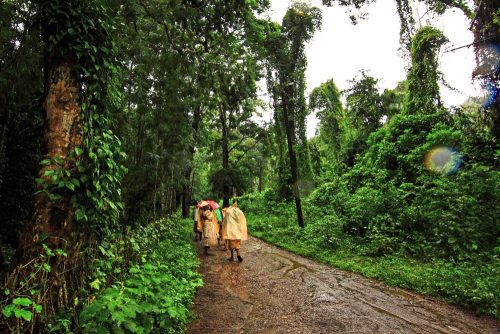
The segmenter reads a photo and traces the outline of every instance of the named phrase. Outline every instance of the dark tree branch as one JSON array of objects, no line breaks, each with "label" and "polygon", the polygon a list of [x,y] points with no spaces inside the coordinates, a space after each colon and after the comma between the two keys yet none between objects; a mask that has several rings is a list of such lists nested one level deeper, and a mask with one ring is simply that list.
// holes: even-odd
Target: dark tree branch
[{"label": "dark tree branch", "polygon": [[444,51],[443,53],[451,52],[464,48],[476,45],[496,38],[500,36],[498,34],[497,36],[493,36],[486,38],[481,39],[472,43],[455,48],[448,50]]}]

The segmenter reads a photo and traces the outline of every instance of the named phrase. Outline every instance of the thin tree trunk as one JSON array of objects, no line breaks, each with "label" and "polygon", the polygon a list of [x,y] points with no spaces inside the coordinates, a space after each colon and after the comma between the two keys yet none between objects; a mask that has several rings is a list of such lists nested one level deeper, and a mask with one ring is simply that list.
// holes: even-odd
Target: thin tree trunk
[{"label": "thin tree trunk", "polygon": [[259,168],[258,185],[258,192],[262,192],[263,185],[264,169],[263,164],[264,164],[262,160],[260,160],[259,163]]},{"label": "thin tree trunk", "polygon": [[173,212],[175,194],[174,183],[174,169],[172,165],[171,170],[171,178],[169,196],[169,202],[168,206],[169,212]]},{"label": "thin tree trunk", "polygon": [[140,164],[142,160],[142,143],[144,136],[144,127],[142,123],[142,119],[143,113],[139,111],[140,109],[139,107],[138,109],[139,114],[138,117],[138,122],[137,129],[136,142],[135,163],[135,164],[137,168]]},{"label": "thin tree trunk", "polygon": [[300,194],[299,192],[298,185],[297,164],[293,141],[294,137],[294,133],[293,122],[290,121],[289,116],[289,86],[285,85],[282,88],[282,109],[284,118],[284,122],[287,139],[288,149],[290,162],[290,166],[292,177],[292,187],[295,201],[298,224],[301,228],[304,228],[304,223],[302,211]]},{"label": "thin tree trunk", "polygon": [[156,157],[155,176],[154,186],[154,190],[153,209],[153,221],[156,221],[156,212],[157,196],[158,178],[158,174],[159,164],[160,156]]},{"label": "thin tree trunk", "polygon": [[189,216],[189,202],[191,198],[191,193],[190,182],[192,169],[191,166],[187,166],[184,175],[184,182],[182,196],[182,217],[184,218],[188,218]]},{"label": "thin tree trunk", "polygon": [[[222,104],[219,108],[219,116],[221,124],[222,130],[222,166],[225,171],[229,168],[229,150],[228,139],[229,133],[227,122],[227,117],[226,112]],[[230,190],[228,185],[224,184],[223,189],[223,207],[229,207],[229,194],[228,196]]]},{"label": "thin tree trunk", "polygon": [[7,164],[6,152],[7,132],[7,128],[10,120],[11,108],[8,108],[6,118],[2,126],[0,141],[0,194],[1,194],[3,175],[5,171],[5,167]]},{"label": "thin tree trunk", "polygon": [[192,126],[193,130],[193,142],[190,146],[189,150],[191,159],[191,164],[187,166],[184,175],[184,182],[182,200],[182,214],[183,218],[189,218],[189,202],[191,199],[192,193],[192,189],[191,174],[193,173],[193,169],[192,164],[194,161],[195,147],[197,143],[199,136],[199,129],[201,120],[202,112],[202,107],[200,106],[194,110]]}]

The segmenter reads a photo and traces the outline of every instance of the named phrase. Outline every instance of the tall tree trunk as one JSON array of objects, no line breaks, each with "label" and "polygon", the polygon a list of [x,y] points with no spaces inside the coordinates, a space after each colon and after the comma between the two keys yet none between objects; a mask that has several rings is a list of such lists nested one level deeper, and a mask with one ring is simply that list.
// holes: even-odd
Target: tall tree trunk
[{"label": "tall tree trunk", "polygon": [[[7,131],[11,113],[11,108],[9,107],[6,112],[5,119],[2,119],[2,127],[0,135],[0,191],[0,198],[1,196],[1,191],[3,182],[2,182],[5,169],[5,166],[7,166],[6,150],[7,136]],[[1,103],[4,107],[7,103]]]},{"label": "tall tree trunk", "polygon": [[201,120],[202,112],[202,108],[200,105],[197,109],[196,107],[193,114],[192,129],[193,127],[193,141],[189,148],[191,163],[186,168],[184,174],[184,182],[182,198],[182,214],[183,218],[189,218],[189,202],[192,196],[192,186],[191,182],[193,170],[192,163],[193,165],[196,144],[197,144],[199,136],[199,129]]},{"label": "tall tree trunk", "polygon": [[263,185],[264,171],[264,164],[263,160],[260,160],[259,162],[259,166],[258,183],[258,192],[262,192]]},{"label": "tall tree trunk", "polygon": [[289,116],[289,108],[290,104],[289,97],[291,93],[290,90],[290,85],[282,85],[282,109],[284,118],[284,122],[287,139],[288,149],[290,162],[290,166],[292,177],[292,187],[295,201],[298,224],[301,228],[304,228],[304,223],[302,211],[300,193],[298,187],[298,183],[297,162],[293,142],[295,134],[294,128]]},{"label": "tall tree trunk", "polygon": [[[229,168],[229,142],[228,144],[229,138],[229,131],[227,122],[227,118],[226,111],[222,105],[219,108],[219,116],[221,124],[222,130],[222,166],[225,171]],[[229,207],[229,194],[230,190],[228,185],[223,185],[223,207]]]},{"label": "tall tree trunk", "polygon": [[[81,109],[81,74],[73,49],[66,44],[52,45],[55,36],[60,35],[67,22],[60,22],[64,12],[68,11],[76,2],[54,1],[38,1],[37,6],[41,13],[41,33],[44,44],[44,92],[43,109],[45,119],[42,150],[44,158],[49,162],[39,170],[38,175],[58,197],[51,197],[45,192],[39,192],[34,199],[34,213],[20,234],[19,245],[9,274],[6,279],[6,286],[13,291],[19,290],[21,282],[27,286],[36,286],[39,293],[31,297],[34,302],[43,305],[43,316],[49,318],[63,308],[73,307],[74,296],[85,277],[82,273],[85,267],[85,262],[81,256],[81,249],[89,243],[91,236],[81,225],[75,223],[75,213],[71,198],[74,192],[66,188],[56,186],[62,179],[56,175],[67,177],[67,173],[77,172],[77,157],[71,153],[78,147],[82,147],[83,131]],[[19,332],[42,332],[39,327],[41,315],[34,314],[31,322],[15,326]],[[63,249],[65,257],[50,252],[56,249]]]},{"label": "tall tree trunk", "polygon": [[[72,171],[76,169],[76,161],[70,157],[70,153],[77,147],[82,147],[82,131],[80,101],[78,77],[74,64],[71,60],[65,59],[49,66],[48,88],[44,104],[46,124],[45,129],[45,159],[49,159],[51,163],[42,167],[38,176],[50,184],[50,177],[44,174],[48,171],[55,170],[58,166],[53,159],[60,159],[63,170]],[[21,237],[20,246],[16,260],[26,259],[33,255],[30,250],[40,239],[42,234],[51,236],[47,242],[60,246],[61,241],[66,239],[73,231],[74,212],[70,202],[69,196],[64,196],[59,200],[50,200],[46,193],[38,193],[35,199],[35,212],[30,222]]]},{"label": "tall tree trunk", "polygon": [[190,182],[192,170],[192,166],[187,166],[184,173],[184,182],[182,196],[182,217],[184,218],[188,218],[189,216],[189,202],[192,196],[192,190],[190,186]]},{"label": "tall tree trunk", "polygon": [[144,126],[142,121],[143,113],[142,111],[141,113],[141,108],[138,108],[138,121],[136,139],[136,143],[135,162],[135,166],[138,167],[142,161],[142,155],[143,149],[142,145],[144,137]]},{"label": "tall tree trunk", "polygon": [[155,172],[154,188],[153,205],[153,221],[156,221],[157,201],[157,197],[158,179],[159,159],[161,158],[157,157],[156,159]]},{"label": "tall tree trunk", "polygon": [[[7,277],[5,286],[13,291],[18,288],[19,282],[23,280],[24,284],[37,286],[39,293],[37,297],[32,297],[35,302],[43,305],[44,316],[52,316],[64,307],[72,307],[74,296],[84,277],[81,272],[83,265],[81,258],[81,250],[89,241],[90,236],[75,222],[75,211],[70,201],[71,193],[62,191],[60,199],[51,199],[44,191],[35,195],[34,212],[20,236],[20,243],[13,262],[11,271]],[[49,72],[44,105],[45,115],[45,130],[44,134],[45,158],[52,162],[39,170],[39,177],[50,183],[50,176],[45,176],[47,172],[59,168],[71,172],[76,170],[76,159],[69,154],[77,147],[82,147],[82,122],[80,102],[80,87],[75,62],[68,58],[64,59],[49,59],[46,69]],[[21,332],[36,333],[41,331],[38,314],[31,322],[23,324]],[[67,256],[47,256],[47,251],[42,248],[42,243],[52,250],[63,249]],[[48,264],[51,271],[39,270],[43,263]],[[78,268],[81,270],[70,270]]]},{"label": "tall tree trunk", "polygon": [[285,177],[289,168],[289,164],[286,158],[286,134],[283,130],[284,126],[283,114],[282,110],[282,103],[280,100],[280,95],[279,90],[276,83],[271,83],[272,91],[272,97],[274,113],[273,115],[274,121],[274,131],[276,138],[275,142],[276,142],[278,158],[278,167],[279,187],[282,191],[288,184],[287,177]]}]

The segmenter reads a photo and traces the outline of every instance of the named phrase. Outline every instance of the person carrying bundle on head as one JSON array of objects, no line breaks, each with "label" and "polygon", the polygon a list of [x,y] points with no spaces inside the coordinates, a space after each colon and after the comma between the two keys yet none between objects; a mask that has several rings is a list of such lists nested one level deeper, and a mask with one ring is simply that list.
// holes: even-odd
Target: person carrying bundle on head
[{"label": "person carrying bundle on head", "polygon": [[216,219],[212,206],[206,201],[200,202],[201,212],[199,216],[198,226],[198,230],[203,230],[203,238],[202,238],[204,249],[204,255],[208,255],[208,249],[212,246],[217,246],[217,237],[219,232],[219,228]]}]

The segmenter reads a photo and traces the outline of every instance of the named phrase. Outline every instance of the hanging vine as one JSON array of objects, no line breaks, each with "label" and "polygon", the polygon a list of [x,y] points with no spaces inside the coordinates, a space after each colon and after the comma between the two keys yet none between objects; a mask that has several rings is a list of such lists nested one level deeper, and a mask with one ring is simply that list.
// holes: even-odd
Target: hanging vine
[{"label": "hanging vine", "polygon": [[116,28],[114,18],[108,5],[103,1],[49,1],[41,0],[36,3],[39,15],[45,51],[46,113],[45,137],[46,145],[46,158],[41,161],[40,173],[37,182],[39,189],[35,202],[35,214],[21,235],[21,246],[15,258],[14,267],[7,277],[2,302],[4,318],[0,321],[0,328],[9,332],[37,332],[61,329],[61,313],[71,308],[73,316],[79,310],[81,291],[90,274],[88,270],[93,241],[97,235],[109,235],[117,226],[121,203],[120,181],[125,171],[122,162],[124,158],[120,141],[111,130],[111,115],[120,108],[120,94],[118,89],[120,70],[115,61],[113,35]]}]

